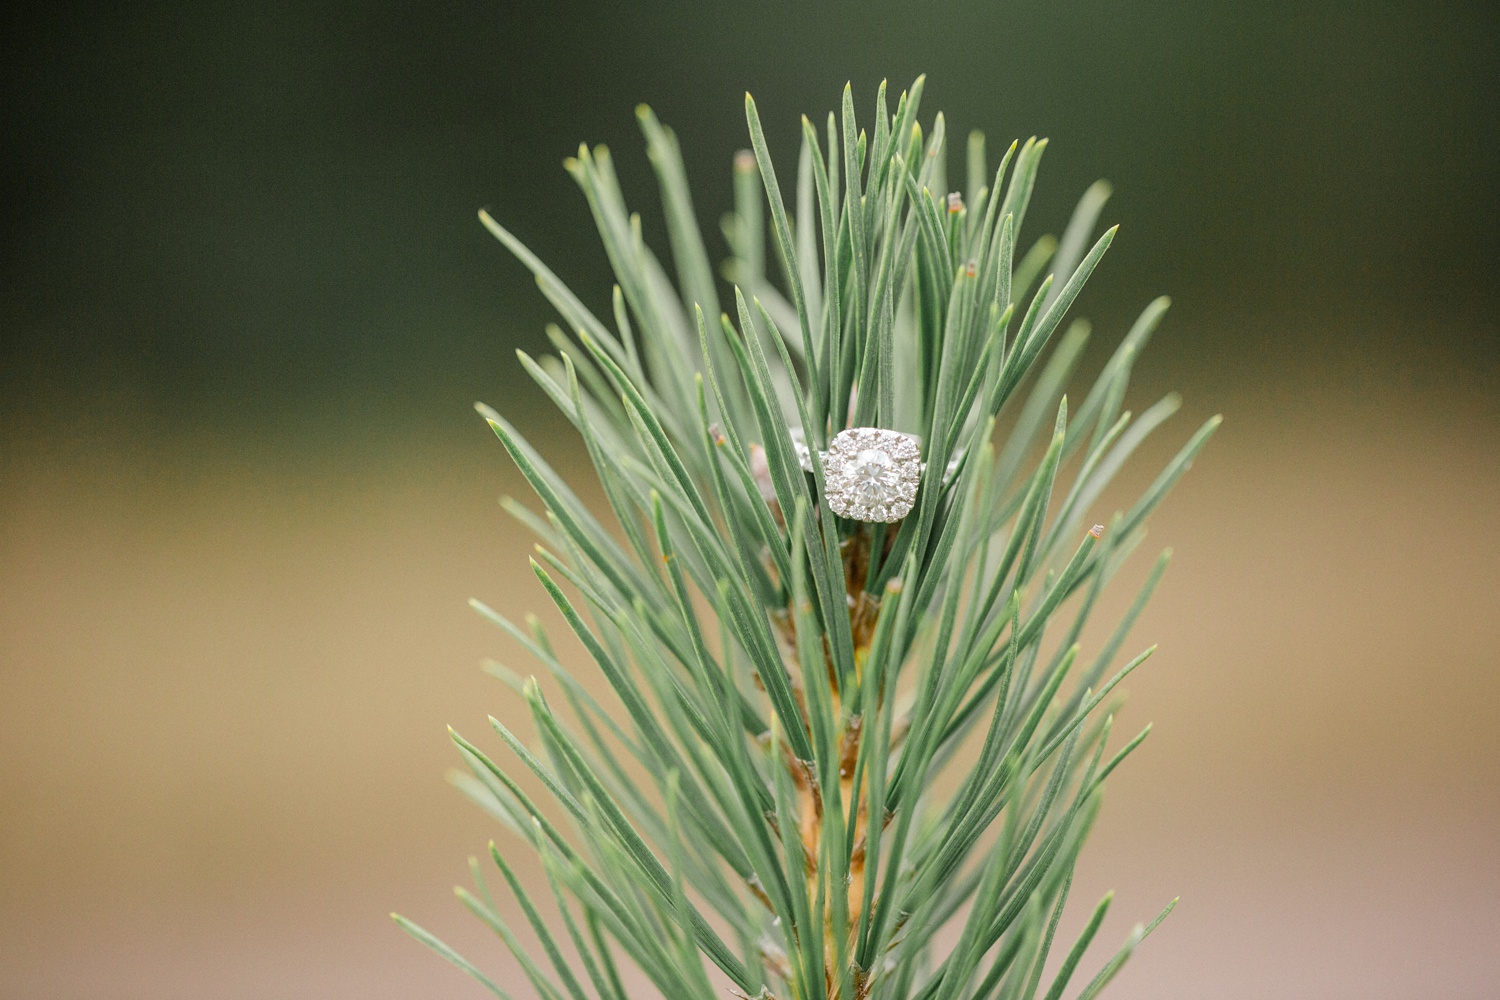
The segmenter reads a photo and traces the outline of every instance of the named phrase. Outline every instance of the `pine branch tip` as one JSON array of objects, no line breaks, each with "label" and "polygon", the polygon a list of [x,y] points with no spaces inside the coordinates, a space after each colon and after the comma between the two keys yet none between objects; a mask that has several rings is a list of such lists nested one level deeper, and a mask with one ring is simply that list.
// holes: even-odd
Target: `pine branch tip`
[{"label": "pine branch tip", "polygon": [[[1124,678],[1158,646],[1108,674],[1172,552],[1168,548],[1094,664],[1078,663],[1083,616],[1144,537],[1146,518],[1223,419],[1215,413],[1136,504],[1091,527],[1091,517],[1129,453],[1181,403],[1173,393],[1139,416],[1123,409],[1131,366],[1171,300],[1163,294],[1147,305],[1092,388],[1071,381],[1085,347],[1070,309],[1120,225],[1093,237],[1113,182],[1093,180],[1064,231],[1018,242],[1047,138],[1013,139],[998,165],[981,129],[969,131],[968,163],[941,110],[920,122],[923,72],[891,111],[889,78],[881,78],[872,118],[859,128],[850,78],[824,130],[805,113],[788,205],[751,91],[744,92],[748,148],[733,153],[733,207],[722,223],[730,257],[721,265],[703,250],[675,138],[645,101],[633,105],[662,194],[671,255],[647,247],[604,145],[581,144],[565,165],[586,196],[614,272],[605,311],[596,314],[482,207],[478,219],[525,265],[559,317],[547,330],[557,355],[515,356],[582,432],[608,511],[494,409],[474,403],[542,503],[536,512],[505,495],[500,504],[536,537],[527,561],[575,638],[624,704],[598,705],[594,688],[564,671],[536,615],[513,619],[468,601],[546,665],[550,706],[538,677],[487,660],[481,665],[529,703],[503,710],[536,726],[525,741],[488,715],[514,757],[488,754],[447,727],[461,753],[451,781],[539,853],[561,907],[582,907],[585,934],[613,938],[666,995],[698,995],[677,969],[679,958],[712,960],[746,996],[862,1000],[908,993],[889,949],[930,947],[932,902],[980,856],[960,840],[930,877],[912,864],[934,853],[946,814],[929,782],[996,708],[998,745],[979,759],[1015,769],[1018,783],[991,802],[991,785],[976,785],[965,816],[979,839],[994,818],[1042,804],[1035,827],[1068,839],[1055,860],[1022,843],[1017,856],[1042,859],[994,933],[1030,943],[1102,802],[1104,779],[1152,730],[1150,723],[1105,765]],[[828,459],[831,436],[868,425],[905,431],[919,439],[916,507],[889,526],[824,515],[834,475],[855,476]],[[614,908],[616,888],[666,904],[668,942],[650,914]],[[1038,659],[1045,630],[1081,602],[1077,628]],[[553,999],[588,996],[550,944],[543,945],[562,979]],[[505,997],[504,993],[420,927],[410,932]],[[623,997],[612,968],[588,969],[600,997]],[[726,946],[725,926],[750,946],[769,927],[788,949]],[[470,910],[489,912],[488,889],[453,890]],[[1017,418],[1012,440],[993,440],[1001,412]],[[930,980],[931,1000],[976,987]],[[751,890],[769,912],[745,924]],[[1061,797],[1045,792],[1054,753]],[[540,779],[552,798],[533,803],[530,781]],[[1002,968],[1001,992],[1027,996]],[[940,653],[928,641],[953,618]],[[849,929],[846,970],[836,925]],[[574,828],[545,817],[564,808]]]}]

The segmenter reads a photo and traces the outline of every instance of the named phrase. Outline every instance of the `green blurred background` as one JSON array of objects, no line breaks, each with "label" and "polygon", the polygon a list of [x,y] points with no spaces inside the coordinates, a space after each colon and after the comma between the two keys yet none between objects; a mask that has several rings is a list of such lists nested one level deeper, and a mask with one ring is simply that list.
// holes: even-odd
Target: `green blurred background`
[{"label": "green blurred background", "polygon": [[1137,478],[1211,411],[1227,414],[1222,434],[1154,522],[1152,542],[1177,547],[1175,566],[1132,641],[1163,649],[1132,682],[1127,722],[1157,721],[1154,737],[1117,779],[1076,894],[1119,890],[1108,939],[1179,893],[1183,904],[1120,976],[1114,996],[1490,998],[1500,977],[1500,543],[1500,237],[1500,13],[1490,4],[653,4],[638,10],[493,3],[59,4],[8,16],[0,43],[4,263],[0,263],[0,915],[0,995],[26,998],[479,997],[479,988],[399,934],[384,914],[398,908],[480,957],[505,982],[515,970],[447,893],[496,830],[440,780],[454,758],[443,725],[482,734],[486,713],[523,722],[509,693],[475,669],[481,655],[527,667],[518,650],[464,607],[472,594],[516,617],[546,600],[524,569],[529,542],[493,503],[524,486],[469,404],[492,402],[579,477],[580,449],[525,380],[512,352],[545,350],[546,302],[473,214],[487,207],[602,311],[610,279],[583,200],[559,165],[580,140],[608,143],[652,242],[664,235],[632,108],[644,100],[678,132],[712,251],[743,132],[742,92],[755,92],[775,156],[793,163],[801,113],[823,115],[850,79],[866,121],[878,82],[929,74],[924,118],[942,108],[953,136],[981,127],[994,148],[1035,133],[1052,138],[1027,228],[1057,231],[1086,184],[1107,176],[1121,235],[1078,307],[1096,326],[1084,373],[1097,368],[1140,307],[1163,291],[1176,303],[1138,370],[1136,406],[1175,386],[1188,402]]}]

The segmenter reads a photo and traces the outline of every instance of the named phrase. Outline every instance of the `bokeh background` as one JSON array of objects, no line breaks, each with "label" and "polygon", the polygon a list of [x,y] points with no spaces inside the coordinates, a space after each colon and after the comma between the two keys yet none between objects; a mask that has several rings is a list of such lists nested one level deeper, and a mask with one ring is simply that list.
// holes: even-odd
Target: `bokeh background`
[{"label": "bokeh background", "polygon": [[1127,723],[1157,722],[1153,738],[1116,779],[1074,898],[1118,889],[1105,942],[1180,893],[1182,905],[1119,976],[1115,997],[1493,998],[1500,975],[1500,273],[1500,23],[1494,4],[1106,3],[561,5],[310,0],[301,4],[57,4],[9,15],[0,39],[0,192],[0,996],[22,998],[479,997],[479,988],[396,931],[386,911],[405,911],[511,980],[515,967],[448,894],[496,829],[441,780],[455,760],[444,724],[482,735],[486,713],[524,722],[510,693],[476,669],[487,654],[526,669],[517,649],[464,606],[475,595],[516,616],[546,601],[525,568],[529,542],[494,503],[524,485],[469,404],[481,398],[509,413],[563,468],[579,469],[580,450],[523,377],[513,349],[543,350],[548,309],[523,270],[474,221],[485,205],[601,309],[610,279],[584,204],[559,163],[581,140],[609,143],[650,240],[662,239],[656,196],[631,111],[644,100],[678,131],[712,248],[743,131],[742,91],[756,93],[775,155],[793,157],[800,113],[824,114],[850,79],[867,120],[878,82],[930,74],[924,111],[946,110],[951,134],[1052,137],[1028,228],[1057,231],[1085,185],[1108,176],[1121,235],[1078,308],[1096,327],[1084,374],[1096,369],[1140,306],[1163,291],[1176,301],[1132,388],[1138,404],[1176,386],[1188,403],[1143,463],[1138,482],[1209,412],[1227,415],[1219,438],[1154,520],[1152,543],[1176,546],[1174,567],[1131,641],[1163,648],[1131,682]]}]

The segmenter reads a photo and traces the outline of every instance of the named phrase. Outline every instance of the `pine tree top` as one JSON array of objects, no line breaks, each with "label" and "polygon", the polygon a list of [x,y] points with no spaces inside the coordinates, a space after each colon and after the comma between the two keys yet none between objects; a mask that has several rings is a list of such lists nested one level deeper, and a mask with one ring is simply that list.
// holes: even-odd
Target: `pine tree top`
[{"label": "pine tree top", "polygon": [[[580,433],[619,531],[608,529],[504,416],[479,408],[543,503],[543,515],[506,505],[541,541],[531,569],[619,701],[605,708],[575,676],[535,618],[523,629],[478,601],[473,604],[539,660],[569,711],[555,712],[538,681],[491,668],[527,700],[538,733],[530,744],[490,719],[520,771],[454,733],[467,770],[455,783],[511,831],[490,853],[542,947],[534,956],[514,936],[481,875],[459,898],[499,935],[546,1000],[627,1000],[616,962],[627,958],[670,1000],[719,996],[725,981],[741,996],[797,1000],[1060,998],[1110,904],[1106,896],[1043,992],[1042,973],[1104,779],[1147,735],[1145,730],[1108,755],[1116,685],[1152,651],[1115,666],[1126,637],[1167,564],[1163,552],[1128,611],[1098,648],[1085,653],[1079,639],[1101,592],[1144,538],[1144,521],[1215,431],[1217,416],[1199,430],[1132,506],[1087,529],[1105,489],[1140,443],[1178,408],[1174,394],[1136,416],[1122,408],[1132,365],[1168,307],[1164,298],[1149,304],[1071,415],[1065,390],[1091,330],[1066,315],[1117,232],[1092,237],[1110,190],[1102,181],[1085,192],[1060,239],[1045,236],[1017,248],[1046,140],[1010,144],[991,173],[983,135],[968,136],[964,191],[948,193],[945,119],[919,124],[920,77],[890,111],[882,83],[871,132],[859,128],[850,87],[823,134],[805,117],[789,212],[752,98],[745,97],[751,148],[734,158],[735,208],[722,227],[731,254],[718,279],[695,218],[677,139],[644,105],[637,112],[662,195],[672,271],[649,248],[619,189],[608,149],[582,147],[566,166],[585,194],[616,277],[611,322],[602,321],[511,233],[484,212],[481,222],[529,268],[565,325],[548,327],[556,356],[520,361]],[[514,867],[523,855],[540,864],[560,913],[544,922]],[[1172,905],[1135,933],[1079,995],[1091,998]],[[414,923],[401,925],[503,998],[507,991]],[[538,782],[554,803],[544,809],[530,797]]]}]

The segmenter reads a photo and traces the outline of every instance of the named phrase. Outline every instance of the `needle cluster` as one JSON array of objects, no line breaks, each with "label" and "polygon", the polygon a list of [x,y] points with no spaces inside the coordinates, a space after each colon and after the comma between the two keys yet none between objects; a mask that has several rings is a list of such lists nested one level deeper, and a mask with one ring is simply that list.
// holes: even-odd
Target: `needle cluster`
[{"label": "needle cluster", "polygon": [[[1064,394],[1090,328],[1066,315],[1116,234],[1092,235],[1110,190],[1100,182],[1085,193],[1061,237],[1020,238],[1046,140],[1012,143],[992,166],[982,134],[968,136],[964,190],[948,193],[945,119],[920,124],[921,78],[889,110],[882,83],[870,128],[860,128],[850,89],[822,130],[805,117],[789,207],[748,94],[749,149],[734,160],[735,209],[722,224],[731,257],[717,274],[696,221],[677,139],[645,106],[637,113],[662,195],[669,264],[647,245],[640,216],[628,212],[608,149],[583,147],[566,165],[585,195],[615,274],[612,316],[600,319],[509,231],[484,212],[481,222],[530,269],[562,321],[548,329],[556,355],[519,360],[581,435],[616,526],[608,528],[503,415],[479,408],[542,502],[543,512],[505,504],[540,540],[531,569],[615,699],[601,705],[534,617],[523,626],[473,602],[544,667],[548,685],[490,666],[526,700],[537,732],[528,741],[495,720],[488,740],[452,736],[467,768],[455,783],[510,831],[491,857],[541,946],[532,951],[514,935],[477,864],[461,902],[496,931],[544,1000],[627,1000],[619,964],[629,961],[669,1000],[702,1000],[724,991],[773,1000],[1059,1000],[1110,905],[1106,896],[1060,961],[1053,940],[1105,777],[1146,738],[1145,730],[1110,751],[1114,687],[1152,652],[1116,663],[1129,631],[1167,564],[1164,552],[1123,618],[1087,653],[1079,640],[1101,593],[1143,539],[1145,519],[1213,434],[1217,417],[1199,429],[1135,503],[1090,528],[1103,491],[1144,439],[1178,408],[1172,395],[1136,415],[1122,407],[1133,364],[1168,305],[1151,302],[1076,406]],[[835,513],[822,454],[848,428],[895,430],[921,443],[921,465],[911,459],[910,508],[896,520],[853,520]],[[507,989],[413,923],[400,923],[503,999]],[[1157,921],[1140,928],[1076,995],[1093,997]],[[556,914],[545,918],[517,870],[543,874]]]}]

